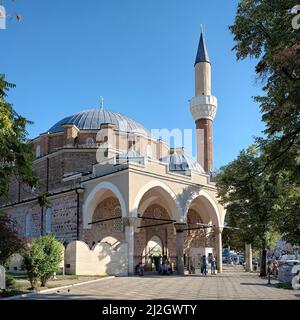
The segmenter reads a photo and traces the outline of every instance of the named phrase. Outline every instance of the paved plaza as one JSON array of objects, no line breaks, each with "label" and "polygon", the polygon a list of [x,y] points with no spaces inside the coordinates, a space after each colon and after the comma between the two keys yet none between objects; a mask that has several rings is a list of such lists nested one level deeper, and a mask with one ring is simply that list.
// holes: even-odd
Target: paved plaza
[{"label": "paved plaza", "polygon": [[276,288],[277,281],[273,280],[271,285],[267,285],[267,280],[259,278],[257,274],[246,273],[238,267],[225,267],[224,274],[213,276],[209,275],[205,277],[199,275],[173,276],[159,276],[155,275],[139,277],[122,277],[104,280],[97,282],[70,288],[60,289],[50,293],[46,293],[28,296],[22,299],[36,299],[40,300],[47,299],[62,299],[66,300],[73,299],[119,299],[117,300],[146,299],[190,299],[194,300],[211,299],[255,299],[259,300],[266,299],[280,299],[289,300],[300,299],[300,291],[289,290]]}]

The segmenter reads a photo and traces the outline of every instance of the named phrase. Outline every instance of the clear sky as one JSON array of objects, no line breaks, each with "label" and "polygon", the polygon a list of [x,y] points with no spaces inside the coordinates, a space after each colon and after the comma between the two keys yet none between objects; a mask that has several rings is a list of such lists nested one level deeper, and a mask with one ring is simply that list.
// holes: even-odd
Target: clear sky
[{"label": "clear sky", "polygon": [[5,73],[8,80],[16,84],[17,88],[10,93],[9,100],[18,112],[35,123],[27,128],[31,139],[46,131],[56,122],[66,116],[82,110],[99,107],[99,97],[104,96],[106,109],[119,112],[135,119],[149,129],[160,128],[194,128],[194,123],[189,110],[188,100],[194,96],[194,71],[193,67],[200,34],[200,24],[204,24],[207,47],[212,64],[212,94],[217,96],[219,103],[217,116],[214,123],[214,159],[216,168],[231,161],[241,149],[247,147],[263,129],[258,105],[254,103],[251,97],[261,93],[260,86],[255,77],[255,60],[236,61],[235,53],[231,51],[234,43],[228,27],[234,20],[238,0],[87,0],[83,1],[65,0],[17,0],[13,3],[8,0],[3,0],[8,13],[19,12],[23,18],[21,22],[8,21],[6,30],[0,30],[0,73]]}]

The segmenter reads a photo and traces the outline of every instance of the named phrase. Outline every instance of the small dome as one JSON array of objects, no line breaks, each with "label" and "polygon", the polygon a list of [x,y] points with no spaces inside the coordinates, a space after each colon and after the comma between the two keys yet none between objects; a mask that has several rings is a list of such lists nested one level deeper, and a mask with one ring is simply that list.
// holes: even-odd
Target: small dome
[{"label": "small dome", "polygon": [[88,110],[77,113],[70,116],[66,117],[58,122],[48,130],[51,133],[63,132],[64,130],[63,125],[68,124],[73,124],[77,126],[80,130],[99,130],[102,124],[112,124],[116,126],[116,130],[125,132],[138,133],[148,136],[151,136],[150,132],[142,125],[134,120],[123,115],[119,113],[105,110],[101,109],[95,109],[93,110]]},{"label": "small dome", "polygon": [[165,162],[163,163],[168,163],[170,172],[171,171],[185,171],[190,170],[202,173],[205,173],[203,169],[199,163],[197,161],[182,154],[178,154],[174,153],[174,154],[169,155],[160,159],[160,161]]}]

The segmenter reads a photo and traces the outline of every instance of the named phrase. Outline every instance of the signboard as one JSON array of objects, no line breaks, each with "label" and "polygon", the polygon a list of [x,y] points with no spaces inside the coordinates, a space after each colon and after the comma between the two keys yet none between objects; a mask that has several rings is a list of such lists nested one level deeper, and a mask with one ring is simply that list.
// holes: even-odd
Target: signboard
[{"label": "signboard", "polygon": [[4,267],[0,265],[0,289],[5,290],[6,288],[6,282],[5,275],[6,271]]}]

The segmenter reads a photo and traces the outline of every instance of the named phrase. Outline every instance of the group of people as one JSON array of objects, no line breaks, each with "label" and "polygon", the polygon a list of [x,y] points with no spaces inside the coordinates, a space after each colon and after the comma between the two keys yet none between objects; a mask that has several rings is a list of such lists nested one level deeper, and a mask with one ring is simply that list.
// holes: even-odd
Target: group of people
[{"label": "group of people", "polygon": [[[204,276],[206,276],[208,272],[208,265],[210,265],[212,275],[216,275],[216,273],[217,265],[215,256],[213,254],[209,254],[208,259],[205,254],[201,257],[200,262],[200,273]],[[163,258],[158,268],[158,273],[161,275],[170,275],[174,272],[173,271],[172,267],[169,261],[165,258]],[[140,262],[135,268],[135,274],[138,275],[143,276],[144,274],[144,267],[142,263]],[[191,265],[191,269],[194,269],[193,265],[192,267]]]},{"label": "group of people", "polygon": [[[155,265],[155,268],[157,272],[161,275],[170,275],[173,273],[173,269],[171,264],[168,260],[166,256],[161,257],[161,256],[157,258],[159,259],[154,259],[152,260]],[[144,264],[141,262],[137,264],[135,268],[135,274],[141,276],[143,276],[145,271]],[[155,262],[159,261],[158,262],[158,263]]]},{"label": "group of people", "polygon": [[164,261],[163,260],[159,267],[158,273],[162,275],[169,275],[173,273],[172,267],[168,260]]},{"label": "group of people", "polygon": [[208,260],[206,256],[207,255],[203,255],[200,260],[200,271],[203,276],[206,276],[208,272],[207,268],[209,263],[211,267],[211,274],[214,275],[216,274],[216,259],[214,255],[213,254],[209,254]]}]

